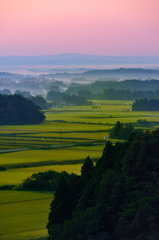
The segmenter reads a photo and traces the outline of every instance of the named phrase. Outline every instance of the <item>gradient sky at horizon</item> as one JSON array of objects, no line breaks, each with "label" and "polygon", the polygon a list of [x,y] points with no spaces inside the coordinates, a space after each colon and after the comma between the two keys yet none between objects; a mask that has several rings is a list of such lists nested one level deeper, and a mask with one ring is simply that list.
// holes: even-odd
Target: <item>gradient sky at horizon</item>
[{"label": "gradient sky at horizon", "polygon": [[110,55],[114,56],[121,55],[159,55],[159,0],[72,0],[0,0],[0,56],[11,55],[22,55],[26,56],[33,55],[54,55],[64,53],[76,53],[96,55]]}]

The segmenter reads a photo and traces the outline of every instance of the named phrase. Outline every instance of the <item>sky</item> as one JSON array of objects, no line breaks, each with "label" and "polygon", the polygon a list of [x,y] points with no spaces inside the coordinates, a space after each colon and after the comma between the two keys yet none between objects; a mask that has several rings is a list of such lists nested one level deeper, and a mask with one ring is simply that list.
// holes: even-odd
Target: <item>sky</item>
[{"label": "sky", "polygon": [[109,55],[113,56],[124,55],[128,56],[133,55],[159,55],[159,0],[0,0],[0,56],[15,55],[31,56],[46,55],[55,55],[65,53],[75,53],[97,55]]}]

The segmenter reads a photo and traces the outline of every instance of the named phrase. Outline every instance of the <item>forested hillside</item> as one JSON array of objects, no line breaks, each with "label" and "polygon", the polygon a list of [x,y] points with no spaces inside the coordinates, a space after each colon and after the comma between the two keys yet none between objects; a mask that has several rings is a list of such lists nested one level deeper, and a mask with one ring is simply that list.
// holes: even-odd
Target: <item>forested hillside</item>
[{"label": "forested hillside", "polygon": [[1,95],[0,93],[0,125],[4,125],[25,124],[38,124],[44,121],[45,117],[43,113],[40,111],[39,107],[35,106],[33,102],[29,100],[28,100],[23,97],[19,95]]},{"label": "forested hillside", "polygon": [[100,81],[100,80],[94,82],[90,84],[71,84],[67,90],[66,89],[66,93],[73,95],[74,94],[85,97],[88,99],[105,100],[133,100],[142,98],[146,98],[150,99],[155,98],[159,98],[159,81],[157,80],[144,81],[138,80],[128,80],[117,82],[119,81]]},{"label": "forested hillside", "polygon": [[152,99],[148,100],[147,98],[143,99],[140,99],[135,101],[132,105],[132,110],[135,111],[159,111],[159,99]]},{"label": "forested hillside", "polygon": [[71,84],[66,92],[72,94],[76,94],[80,89],[84,90],[88,90],[92,92],[94,94],[98,94],[96,93],[101,92],[106,89],[112,89],[110,88],[121,90],[140,91],[148,91],[146,90],[154,91],[157,89],[159,89],[159,81],[157,80],[145,80],[145,81],[134,79],[130,80],[118,81],[112,81],[104,80],[103,78],[103,81],[99,79],[98,81],[93,82],[90,84]]},{"label": "forested hillside", "polygon": [[54,195],[54,199],[51,204],[51,209],[47,226],[50,240],[107,240],[159,240],[159,234],[158,226],[159,218],[159,193],[158,189],[159,183],[159,130],[143,133],[136,136],[132,133],[128,141],[121,143],[119,142],[114,145],[108,141],[104,149],[102,156],[94,167],[91,160],[88,156],[83,165],[81,171],[81,176],[71,175],[69,179],[61,178]]}]

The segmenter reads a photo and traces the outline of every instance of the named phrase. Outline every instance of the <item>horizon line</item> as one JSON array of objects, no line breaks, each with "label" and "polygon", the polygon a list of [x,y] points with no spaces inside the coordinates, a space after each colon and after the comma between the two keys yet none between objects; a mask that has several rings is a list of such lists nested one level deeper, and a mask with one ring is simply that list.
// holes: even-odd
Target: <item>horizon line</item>
[{"label": "horizon line", "polygon": [[0,56],[1,57],[38,57],[49,56],[53,56],[68,55],[82,55],[87,56],[106,57],[155,57],[159,56],[159,54],[155,55],[103,55],[91,54],[75,53],[71,53],[67,52],[69,53],[52,54],[36,55],[4,55]]}]

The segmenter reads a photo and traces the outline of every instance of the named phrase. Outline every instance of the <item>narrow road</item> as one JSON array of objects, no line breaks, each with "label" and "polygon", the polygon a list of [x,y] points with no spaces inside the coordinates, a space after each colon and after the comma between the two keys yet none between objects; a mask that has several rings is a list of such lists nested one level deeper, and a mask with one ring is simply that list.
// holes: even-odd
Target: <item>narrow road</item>
[{"label": "narrow road", "polygon": [[[0,154],[13,152],[22,151],[30,150],[32,148],[23,148],[21,149],[17,149],[3,150],[0,151]],[[72,147],[76,145],[77,144],[69,144],[65,145],[52,145],[51,148],[60,148],[65,147],[63,148],[68,147]]]},{"label": "narrow road", "polygon": [[20,151],[30,150],[30,148],[25,148],[21,149],[16,149],[4,150],[0,151],[0,154],[3,153],[13,152]]}]

